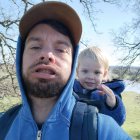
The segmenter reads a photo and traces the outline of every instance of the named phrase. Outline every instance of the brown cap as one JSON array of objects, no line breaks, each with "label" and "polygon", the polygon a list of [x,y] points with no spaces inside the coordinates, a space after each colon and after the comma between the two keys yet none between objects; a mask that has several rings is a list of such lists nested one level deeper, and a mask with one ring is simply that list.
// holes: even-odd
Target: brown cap
[{"label": "brown cap", "polygon": [[57,20],[58,21],[64,24],[70,31],[76,44],[78,44],[80,40],[82,32],[82,25],[79,17],[75,11],[74,9],[73,9],[68,5],[64,3],[56,1],[47,1],[38,4],[29,9],[23,16],[19,24],[19,29],[21,37],[24,40],[29,32],[33,26],[40,22],[44,20],[51,19]]}]

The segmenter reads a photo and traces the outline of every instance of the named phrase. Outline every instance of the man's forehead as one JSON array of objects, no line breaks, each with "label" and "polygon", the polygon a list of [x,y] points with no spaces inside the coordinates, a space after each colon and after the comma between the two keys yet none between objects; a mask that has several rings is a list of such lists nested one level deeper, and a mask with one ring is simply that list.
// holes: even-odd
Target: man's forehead
[{"label": "man's forehead", "polygon": [[25,41],[25,44],[31,41],[39,41],[41,40],[41,36],[43,36],[47,38],[47,36],[51,35],[54,37],[51,39],[52,38],[48,38],[52,40],[53,39],[53,38],[58,40],[60,42],[67,42],[70,44],[68,45],[73,47],[75,46],[73,40],[73,39],[70,33],[65,26],[61,25],[61,23],[55,21],[53,22],[46,22],[42,21],[44,22],[39,23],[32,28],[28,34]]}]

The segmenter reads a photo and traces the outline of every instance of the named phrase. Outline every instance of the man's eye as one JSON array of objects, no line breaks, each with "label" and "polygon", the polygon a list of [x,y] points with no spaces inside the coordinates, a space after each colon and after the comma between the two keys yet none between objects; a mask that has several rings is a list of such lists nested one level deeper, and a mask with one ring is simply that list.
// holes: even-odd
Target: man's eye
[{"label": "man's eye", "polygon": [[57,52],[63,53],[67,53],[69,52],[65,49],[56,49]]},{"label": "man's eye", "polygon": [[32,46],[31,49],[36,50],[41,48],[38,46]]},{"label": "man's eye", "polygon": [[55,49],[59,52],[66,52],[62,49]]}]

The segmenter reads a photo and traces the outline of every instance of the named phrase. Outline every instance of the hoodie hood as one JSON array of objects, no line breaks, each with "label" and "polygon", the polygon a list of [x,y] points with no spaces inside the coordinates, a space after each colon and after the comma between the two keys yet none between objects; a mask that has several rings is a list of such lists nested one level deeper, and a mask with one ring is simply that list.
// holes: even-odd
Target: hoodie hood
[{"label": "hoodie hood", "polygon": [[[70,77],[59,98],[51,112],[50,115],[57,111],[58,109],[61,112],[63,112],[63,108],[64,109],[66,104],[68,100],[68,99],[73,98],[74,98],[72,94],[73,90],[73,86],[75,77],[76,64],[78,53],[79,47],[78,45],[74,47],[74,51],[72,52],[74,52],[73,57],[72,69]],[[29,103],[27,99],[27,95],[26,95],[22,79],[22,62],[23,48],[22,43],[23,45],[21,37],[19,36],[17,45],[16,56],[16,72],[19,85],[22,98],[22,102],[23,106],[25,109],[24,109],[27,114],[27,112],[29,113],[28,116],[32,116],[30,109]]]}]

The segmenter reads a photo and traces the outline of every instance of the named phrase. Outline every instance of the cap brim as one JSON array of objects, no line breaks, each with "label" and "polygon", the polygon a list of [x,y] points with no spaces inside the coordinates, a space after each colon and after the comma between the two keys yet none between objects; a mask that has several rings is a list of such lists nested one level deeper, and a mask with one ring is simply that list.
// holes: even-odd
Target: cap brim
[{"label": "cap brim", "polygon": [[29,32],[33,26],[40,22],[44,20],[51,19],[53,19],[59,21],[65,25],[70,31],[76,44],[78,44],[80,40],[82,32],[82,25],[79,17],[75,11],[69,6],[67,4],[60,2],[48,1],[46,2],[40,3],[34,6],[26,12],[24,16],[22,17],[19,25],[19,29],[21,37],[24,40]]}]

